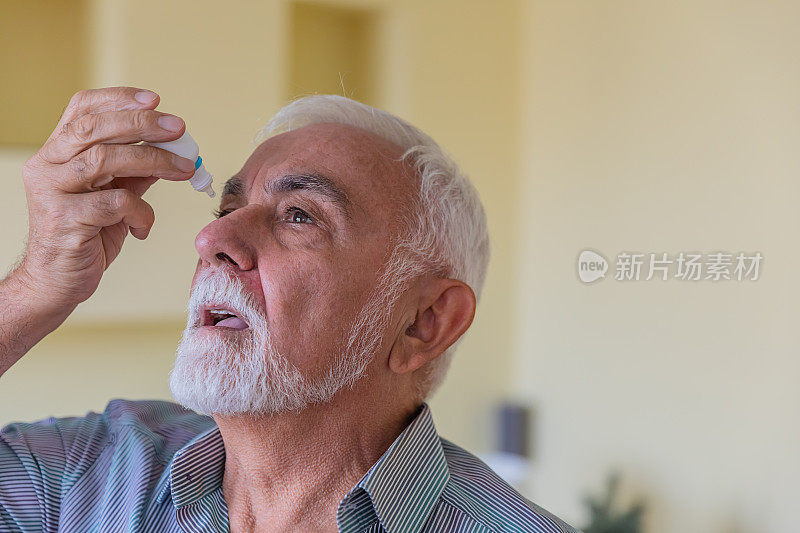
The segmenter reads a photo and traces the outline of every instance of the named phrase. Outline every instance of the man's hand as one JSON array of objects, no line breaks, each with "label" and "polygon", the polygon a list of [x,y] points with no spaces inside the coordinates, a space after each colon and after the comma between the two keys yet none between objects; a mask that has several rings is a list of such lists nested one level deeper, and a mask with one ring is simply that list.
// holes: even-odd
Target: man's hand
[{"label": "man's hand", "polygon": [[32,298],[57,313],[60,309],[72,309],[94,293],[104,272],[119,253],[128,231],[140,240],[146,238],[154,222],[153,208],[140,197],[159,178],[171,180],[188,180],[194,173],[194,162],[156,147],[130,144],[141,141],[162,142],[178,139],[184,132],[185,126],[181,118],[155,111],[160,98],[154,93],[130,87],[116,87],[82,91],[74,95],[55,129],[41,149],[24,164],[23,175],[29,214],[29,233],[24,258],[13,274]]}]

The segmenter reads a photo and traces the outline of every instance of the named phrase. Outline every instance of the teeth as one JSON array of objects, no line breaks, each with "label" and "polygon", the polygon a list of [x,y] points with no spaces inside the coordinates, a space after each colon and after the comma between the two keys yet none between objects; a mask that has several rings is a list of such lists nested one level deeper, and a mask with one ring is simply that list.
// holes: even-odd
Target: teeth
[{"label": "teeth", "polygon": [[235,314],[230,311],[224,310],[220,310],[216,309],[214,310],[210,310],[208,311],[212,314],[217,314],[221,315],[225,314],[226,315],[231,315]]}]

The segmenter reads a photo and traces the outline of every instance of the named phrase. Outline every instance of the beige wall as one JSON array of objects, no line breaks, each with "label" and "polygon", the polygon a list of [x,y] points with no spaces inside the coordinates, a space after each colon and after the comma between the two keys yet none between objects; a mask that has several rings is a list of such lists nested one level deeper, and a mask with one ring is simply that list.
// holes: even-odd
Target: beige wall
[{"label": "beige wall", "polygon": [[[516,390],[537,404],[536,457],[532,482],[534,499],[573,520],[582,514],[576,494],[599,487],[607,470],[616,465],[626,478],[625,491],[648,498],[647,532],[783,532],[800,530],[797,500],[800,495],[800,391],[797,386],[800,364],[796,309],[800,182],[797,175],[800,134],[799,4],[774,2],[687,2],[534,2],[526,9],[524,54],[524,192],[518,205],[523,250],[519,265],[514,380]],[[612,258],[619,252],[760,251],[765,256],[761,279],[755,282],[603,281],[588,287],[577,280],[575,263],[578,253],[589,246]]]}]

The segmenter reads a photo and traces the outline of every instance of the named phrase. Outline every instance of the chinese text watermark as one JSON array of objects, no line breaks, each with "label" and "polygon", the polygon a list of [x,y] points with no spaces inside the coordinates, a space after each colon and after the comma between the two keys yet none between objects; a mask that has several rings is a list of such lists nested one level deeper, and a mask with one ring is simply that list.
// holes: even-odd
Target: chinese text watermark
[{"label": "chinese text watermark", "polygon": [[[613,267],[615,281],[648,281],[654,279],[665,281],[672,279],[683,281],[755,281],[759,278],[763,255],[759,252],[748,253],[742,252],[731,253],[720,251],[711,253],[691,252],[681,252],[671,255],[665,252],[652,253],[622,252],[616,255],[616,262]],[[609,263],[603,255],[595,251],[587,249],[579,253],[577,265],[579,279],[586,284],[605,278],[610,267]]]}]

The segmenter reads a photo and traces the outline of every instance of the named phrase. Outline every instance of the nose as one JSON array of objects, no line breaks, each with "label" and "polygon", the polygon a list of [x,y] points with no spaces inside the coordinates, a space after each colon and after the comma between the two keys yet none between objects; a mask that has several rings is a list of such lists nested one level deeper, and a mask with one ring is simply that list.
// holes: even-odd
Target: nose
[{"label": "nose", "polygon": [[215,220],[206,225],[196,236],[195,245],[201,260],[207,266],[217,267],[226,263],[235,269],[245,271],[253,269],[257,263],[254,255],[253,248],[248,241],[248,225],[242,216],[238,216],[238,211]]}]

